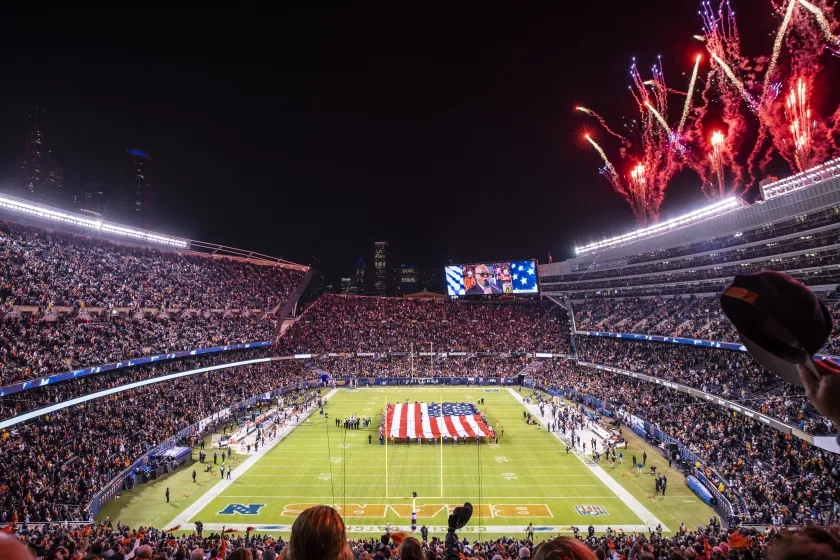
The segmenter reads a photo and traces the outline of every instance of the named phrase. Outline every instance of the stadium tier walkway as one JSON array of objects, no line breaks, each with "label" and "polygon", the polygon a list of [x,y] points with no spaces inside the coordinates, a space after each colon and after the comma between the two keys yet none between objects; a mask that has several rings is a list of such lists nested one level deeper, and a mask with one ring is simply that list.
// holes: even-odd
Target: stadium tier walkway
[{"label": "stadium tier walkway", "polygon": [[[635,513],[646,525],[621,525],[627,531],[647,531],[661,524],[664,532],[670,532],[669,528],[656,517],[640,502],[625,489],[601,467],[588,460],[588,456],[583,454],[560,432],[552,432],[557,438],[565,444],[570,445],[576,457],[597,476],[599,480]],[[546,420],[540,415],[539,406],[526,404],[522,396],[517,393],[513,388],[508,388],[509,393],[530,412],[533,418],[540,422],[544,426],[548,427]],[[579,432],[582,441],[590,441],[593,437],[602,442],[602,438],[586,429]],[[599,529],[596,525],[596,532],[607,529]]]},{"label": "stadium tier walkway", "polygon": [[[195,530],[195,524],[188,522],[244,473],[264,455],[269,452],[290,433],[313,413],[319,407],[315,405],[303,412],[298,422],[291,422],[286,426],[278,431],[278,435],[257,452],[253,453],[234,470],[231,479],[220,480],[217,484],[181,513],[177,515],[167,527],[180,525],[182,530]],[[224,524],[207,523],[203,525],[209,530],[220,530]],[[330,399],[339,389],[333,389],[321,398]]]}]

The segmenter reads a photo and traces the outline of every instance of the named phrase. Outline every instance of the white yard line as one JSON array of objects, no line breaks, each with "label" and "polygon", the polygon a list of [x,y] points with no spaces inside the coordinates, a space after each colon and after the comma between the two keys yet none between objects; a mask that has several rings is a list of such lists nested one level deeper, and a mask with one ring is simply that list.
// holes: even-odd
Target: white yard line
[{"label": "white yard line", "polygon": [[[639,501],[625,489],[600,466],[588,464],[583,455],[572,446],[574,455],[613,492],[643,521],[650,527],[655,527],[661,523],[664,532],[671,531]],[[507,388],[510,394],[526,408],[538,422],[546,426],[547,422],[541,417],[538,406],[525,404],[523,398],[511,388]],[[561,436],[561,432],[552,432],[554,436],[565,444],[570,442]],[[591,437],[582,432],[581,438],[584,442]]]},{"label": "white yard line", "polygon": [[[203,509],[222,492],[226,489],[262,457],[270,451],[319,407],[313,406],[302,414],[298,422],[289,424],[278,431],[278,435],[257,452],[253,453],[232,472],[232,479],[220,480],[217,484],[177,516],[166,526],[183,525]],[[339,389],[333,389],[321,398],[330,399]]]}]

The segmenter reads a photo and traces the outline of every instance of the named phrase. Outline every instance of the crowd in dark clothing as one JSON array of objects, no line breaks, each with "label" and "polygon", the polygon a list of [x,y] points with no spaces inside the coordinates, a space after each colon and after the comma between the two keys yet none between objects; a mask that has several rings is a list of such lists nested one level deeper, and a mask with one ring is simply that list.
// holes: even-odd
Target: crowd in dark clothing
[{"label": "crowd in dark clothing", "polygon": [[455,352],[568,352],[569,323],[565,309],[549,301],[483,302],[414,300],[407,298],[384,298],[326,295],[318,299],[288,330],[280,341],[280,353],[363,352]]},{"label": "crowd in dark clothing", "polygon": [[[456,539],[448,549],[442,536],[432,535],[422,529],[415,534],[391,534],[365,539],[348,539],[344,522],[334,509],[328,517],[319,512],[329,506],[317,506],[303,512],[301,522],[296,522],[287,541],[283,537],[247,532],[207,532],[202,529],[186,535],[150,527],[130,528],[122,523],[102,522],[94,525],[74,528],[53,524],[34,526],[19,526],[16,535],[36,558],[52,560],[122,560],[128,558],[147,560],[293,560],[297,558],[318,558],[322,560],[369,560],[390,558],[394,560],[515,560],[524,558],[538,560],[758,560],[765,557],[780,560],[799,559],[836,558],[840,545],[836,531],[813,527],[796,533],[750,529],[723,529],[714,517],[707,525],[689,529],[683,525],[674,535],[666,536],[652,529],[646,533],[626,533],[619,528],[597,536],[593,530],[570,527],[568,536],[552,535],[542,542],[535,542],[531,534],[507,536],[495,539]],[[26,550],[21,545],[19,553],[13,560],[25,558]]]},{"label": "crowd in dark clothing", "polygon": [[792,436],[769,428],[753,419],[666,387],[620,375],[553,360],[546,363],[533,375],[538,387],[570,390],[603,400],[615,416],[634,415],[659,427],[666,435],[679,441],[708,465],[707,477],[723,484],[720,490],[731,497],[735,505],[743,504],[742,521],[769,523],[775,521],[790,523],[814,520],[824,523],[833,515],[833,521],[838,521],[835,511],[840,512],[840,497],[836,494],[840,486],[840,458]]},{"label": "crowd in dark clothing", "polygon": [[269,313],[288,298],[304,275],[300,270],[244,260],[154,249],[8,223],[0,221],[0,315],[0,385],[143,355],[246,342],[270,340],[276,326]]},{"label": "crowd in dark clothing", "polygon": [[582,361],[624,369],[645,374],[697,388],[733,401],[772,417],[803,431],[816,435],[836,434],[836,428],[829,420],[818,414],[809,401],[801,387],[792,385],[766,371],[747,353],[677,344],[584,336],[577,336],[576,340],[579,356]]},{"label": "crowd in dark clothing", "polygon": [[221,313],[213,313],[207,318],[196,314],[182,320],[176,317],[170,320],[115,318],[111,320],[82,323],[70,316],[60,316],[56,322],[41,321],[34,315],[0,324],[0,384],[6,385],[61,372],[151,355],[243,343],[272,340],[276,322],[258,313],[243,317],[236,316],[225,319]]},{"label": "crowd in dark clothing", "polygon": [[[725,316],[720,306],[720,296],[692,296],[686,297],[610,298],[573,301],[576,327],[580,330],[645,334],[719,341],[737,342],[738,336],[733,325]],[[835,292],[823,292],[818,294],[834,318],[835,325],[840,325],[840,299]],[[840,350],[840,333],[836,329],[820,352],[835,356]]]},{"label": "crowd in dark clothing", "polygon": [[30,388],[26,391],[0,396],[0,419],[12,417],[28,411],[42,408],[78,397],[136,382],[161,376],[211,366],[267,357],[273,355],[272,347],[258,347],[246,349],[202,355],[139,365],[86,376],[58,383]]},{"label": "crowd in dark clothing", "polygon": [[440,357],[416,357],[412,358],[407,356],[374,358],[356,357],[329,358],[317,361],[318,365],[328,371],[334,377],[352,377],[357,379],[403,377],[427,378],[434,377],[462,377],[474,379],[492,377],[514,377],[526,367],[530,361],[526,358],[508,357],[479,357],[474,356]]},{"label": "crowd in dark clothing", "polygon": [[191,375],[122,392],[48,414],[28,423],[15,425],[0,432],[0,521],[36,521],[84,519],[87,505],[94,494],[136,459],[185,428],[219,410],[288,384],[314,377],[312,371],[299,361],[285,360],[260,363]]}]

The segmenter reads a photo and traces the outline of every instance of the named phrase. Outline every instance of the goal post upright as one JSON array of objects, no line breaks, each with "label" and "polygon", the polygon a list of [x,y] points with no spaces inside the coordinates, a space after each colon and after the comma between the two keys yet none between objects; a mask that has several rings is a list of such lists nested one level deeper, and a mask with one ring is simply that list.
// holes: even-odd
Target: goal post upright
[{"label": "goal post upright", "polygon": [[[443,449],[444,445],[443,442],[443,438],[441,438],[440,445],[440,498],[444,498],[443,465]],[[440,406],[443,407],[443,394],[441,390],[440,397]]]}]

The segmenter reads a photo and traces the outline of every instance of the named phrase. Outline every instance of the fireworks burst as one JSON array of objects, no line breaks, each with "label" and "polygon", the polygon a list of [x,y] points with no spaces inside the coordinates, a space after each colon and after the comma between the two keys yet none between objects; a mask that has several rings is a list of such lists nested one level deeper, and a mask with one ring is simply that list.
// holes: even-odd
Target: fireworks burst
[{"label": "fireworks burst", "polygon": [[832,25],[822,10],[807,0],[799,0],[800,3],[808,10],[814,14],[820,27],[823,32],[826,39],[832,47],[837,48],[840,41],[837,36],[832,33]]},{"label": "fireworks burst", "polygon": [[[749,176],[749,186],[755,185],[777,153],[788,162],[792,170],[805,169],[829,157],[831,151],[839,151],[832,138],[840,132],[840,119],[834,118],[832,128],[808,113],[807,97],[816,76],[822,69],[820,58],[823,52],[836,50],[840,45],[834,31],[837,26],[830,11],[822,7],[823,0],[813,3],[807,0],[771,0],[774,11],[781,19],[770,56],[750,59],[741,55],[737,26],[728,0],[721,0],[717,10],[713,10],[709,1],[703,3],[704,42],[711,57],[726,77],[726,82],[718,81],[716,102],[720,104],[722,116],[729,130],[725,140],[727,159],[734,168],[740,166],[735,161],[746,133],[756,139],[746,159]],[[779,97],[784,75],[800,78],[802,82],[783,103]],[[740,114],[735,97],[735,92],[755,118],[748,121]]]},{"label": "fireworks burst", "polygon": [[[604,166],[599,170],[600,174],[604,176],[616,192],[622,195],[631,207],[639,225],[646,225],[648,214],[647,202],[648,198],[643,175],[639,181],[625,181],[620,177],[615,168],[601,147],[588,134],[584,136],[599,154],[604,162]],[[642,166],[642,173],[644,169]],[[631,175],[636,171],[634,170]]]},{"label": "fireworks burst", "polygon": [[[767,56],[748,57],[742,54],[739,30],[729,0],[703,0],[700,12],[704,32],[694,37],[703,44],[709,56],[708,74],[699,79],[701,56],[696,57],[686,93],[671,89],[666,84],[660,61],[651,67],[649,79],[643,79],[634,61],[630,69],[632,84],[629,89],[638,109],[638,115],[625,119],[623,134],[616,133],[600,115],[585,107],[576,107],[578,111],[595,118],[606,131],[620,141],[620,156],[630,167],[627,175],[620,174],[606,156],[604,150],[588,137],[606,164],[601,171],[616,191],[623,195],[640,221],[657,218],[667,185],[677,172],[686,167],[696,171],[707,196],[714,198],[730,196],[753,186],[766,174],[768,165],[780,156],[795,171],[804,170],[840,154],[840,106],[825,120],[812,110],[810,100],[816,87],[826,81],[818,78],[826,58],[832,54],[840,56],[840,27],[827,0],[768,0],[779,25],[773,36],[772,49]],[[681,95],[682,112],[675,126],[669,125],[668,101],[671,95]],[[704,131],[709,122],[715,124],[713,129]]]},{"label": "fireworks burst", "polygon": [[[586,137],[598,151],[606,165],[601,171],[616,191],[623,195],[630,205],[640,224],[646,223],[648,219],[657,219],[667,184],[682,167],[687,154],[679,134],[667,123],[668,97],[673,94],[688,95],[668,87],[659,61],[651,67],[652,79],[643,79],[634,61],[629,71],[634,84],[630,87],[630,93],[636,102],[639,115],[633,122],[631,133],[632,143],[628,138],[613,131],[602,117],[588,108],[580,107],[576,109],[597,119],[603,128],[621,141],[620,156],[624,159],[630,159],[636,161],[628,177],[623,177],[618,173],[601,148],[591,138]],[[684,113],[690,112],[691,100],[686,99]],[[700,57],[695,61],[694,78],[696,79]]]},{"label": "fireworks burst", "polygon": [[681,135],[691,106],[697,76],[701,59],[701,55],[697,55],[695,65],[690,80],[683,111],[677,129],[677,136]]},{"label": "fireworks burst", "polygon": [[717,180],[718,195],[721,199],[725,196],[724,177],[724,137],[721,131],[715,131],[712,135],[710,143],[711,147],[709,154],[709,160],[712,171]]},{"label": "fireworks burst", "polygon": [[798,0],[788,0],[788,6],[784,17],[776,36],[770,61],[765,75],[762,92],[763,100],[772,92],[770,85],[770,81],[776,68],[781,49],[783,43],[783,39],[795,7]]},{"label": "fireworks burst", "polygon": [[797,84],[796,88],[792,88],[786,104],[787,109],[786,115],[790,123],[790,131],[793,138],[795,161],[799,171],[803,171],[811,166],[812,140],[812,135],[816,127],[816,122],[812,121],[809,100],[807,94],[807,88],[800,77]]},{"label": "fireworks burst", "polygon": [[579,106],[575,109],[593,117],[597,119],[601,125],[606,131],[624,142],[628,142],[625,137],[615,132],[609,127],[604,119],[600,115],[593,111],[585,107]]}]

